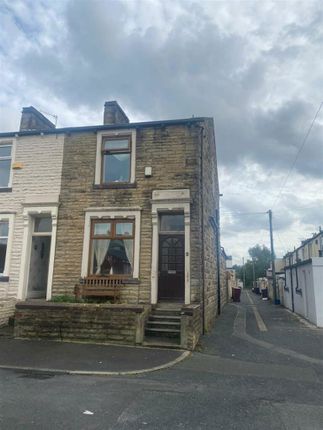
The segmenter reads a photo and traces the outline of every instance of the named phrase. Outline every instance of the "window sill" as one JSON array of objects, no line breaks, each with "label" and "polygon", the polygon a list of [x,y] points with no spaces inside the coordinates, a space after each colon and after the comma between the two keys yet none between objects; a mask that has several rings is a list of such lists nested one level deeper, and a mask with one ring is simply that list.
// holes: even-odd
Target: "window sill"
[{"label": "window sill", "polygon": [[138,184],[134,183],[112,183],[110,184],[94,184],[93,187],[95,189],[127,189],[136,188]]},{"label": "window sill", "polygon": [[9,282],[9,276],[6,276],[0,275],[0,282]]},{"label": "window sill", "polygon": [[2,187],[4,188],[0,188],[0,193],[3,192],[12,192],[12,188],[10,187]]},{"label": "window sill", "polygon": [[123,284],[140,284],[140,280],[137,278],[123,278],[122,281]]}]

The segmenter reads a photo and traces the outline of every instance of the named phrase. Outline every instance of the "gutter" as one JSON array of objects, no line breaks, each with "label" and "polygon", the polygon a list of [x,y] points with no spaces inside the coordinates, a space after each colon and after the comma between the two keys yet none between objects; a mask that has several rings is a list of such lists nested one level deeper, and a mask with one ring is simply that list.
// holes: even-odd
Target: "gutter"
[{"label": "gutter", "polygon": [[9,138],[21,136],[45,135],[50,134],[57,134],[79,132],[94,132],[108,130],[118,130],[134,128],[142,128],[156,126],[164,126],[182,124],[187,124],[199,122],[204,121],[208,117],[195,117],[193,118],[176,119],[168,120],[163,120],[142,122],[122,124],[97,125],[91,126],[82,126],[74,127],[56,128],[44,130],[17,131],[13,132],[4,132],[0,133],[0,138]]}]

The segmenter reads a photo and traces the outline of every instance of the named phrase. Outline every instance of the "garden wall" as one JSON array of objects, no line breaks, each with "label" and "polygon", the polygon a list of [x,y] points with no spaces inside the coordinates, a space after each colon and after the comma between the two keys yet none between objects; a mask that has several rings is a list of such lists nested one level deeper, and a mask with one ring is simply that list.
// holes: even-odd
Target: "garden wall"
[{"label": "garden wall", "polygon": [[35,303],[21,302],[16,304],[14,336],[17,338],[41,338],[64,341],[76,341],[96,343],[116,343],[134,345],[143,343],[145,321],[148,316],[150,306],[140,305],[92,304],[66,303],[52,303],[43,301]]}]

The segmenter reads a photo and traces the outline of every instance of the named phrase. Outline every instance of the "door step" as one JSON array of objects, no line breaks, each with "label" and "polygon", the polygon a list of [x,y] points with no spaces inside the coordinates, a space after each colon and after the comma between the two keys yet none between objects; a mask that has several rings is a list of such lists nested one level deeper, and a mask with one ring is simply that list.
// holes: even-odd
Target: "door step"
[{"label": "door step", "polygon": [[166,321],[167,322],[176,322],[180,323],[181,319],[181,317],[180,316],[172,315],[155,315],[155,314],[150,316],[150,321],[158,322],[159,321],[162,323]]},{"label": "door step", "polygon": [[180,327],[181,327],[180,321],[176,321],[164,320],[163,321],[157,320],[148,320],[146,328],[149,329],[165,329],[176,330],[180,331]]},{"label": "door step", "polygon": [[149,344],[168,344],[180,346],[181,324],[181,310],[178,306],[167,307],[164,305],[161,307],[157,307],[152,310],[150,314],[146,323],[145,332],[145,342]]}]

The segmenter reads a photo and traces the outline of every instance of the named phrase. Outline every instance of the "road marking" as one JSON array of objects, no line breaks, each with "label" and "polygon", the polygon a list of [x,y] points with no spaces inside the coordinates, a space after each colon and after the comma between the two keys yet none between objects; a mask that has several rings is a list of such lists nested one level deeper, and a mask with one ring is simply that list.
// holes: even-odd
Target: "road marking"
[{"label": "road marking", "polygon": [[323,360],[321,359],[314,358],[287,348],[281,347],[271,343],[257,339],[246,333],[246,309],[240,306],[237,306],[238,310],[235,320],[234,326],[233,335],[256,345],[271,351],[275,352],[308,362],[312,364],[316,364],[323,365]]},{"label": "road marking", "polygon": [[248,292],[246,292],[248,299],[252,306],[251,306],[256,319],[256,320],[259,330],[263,332],[268,330],[265,323],[260,314],[255,304],[250,296]]}]

